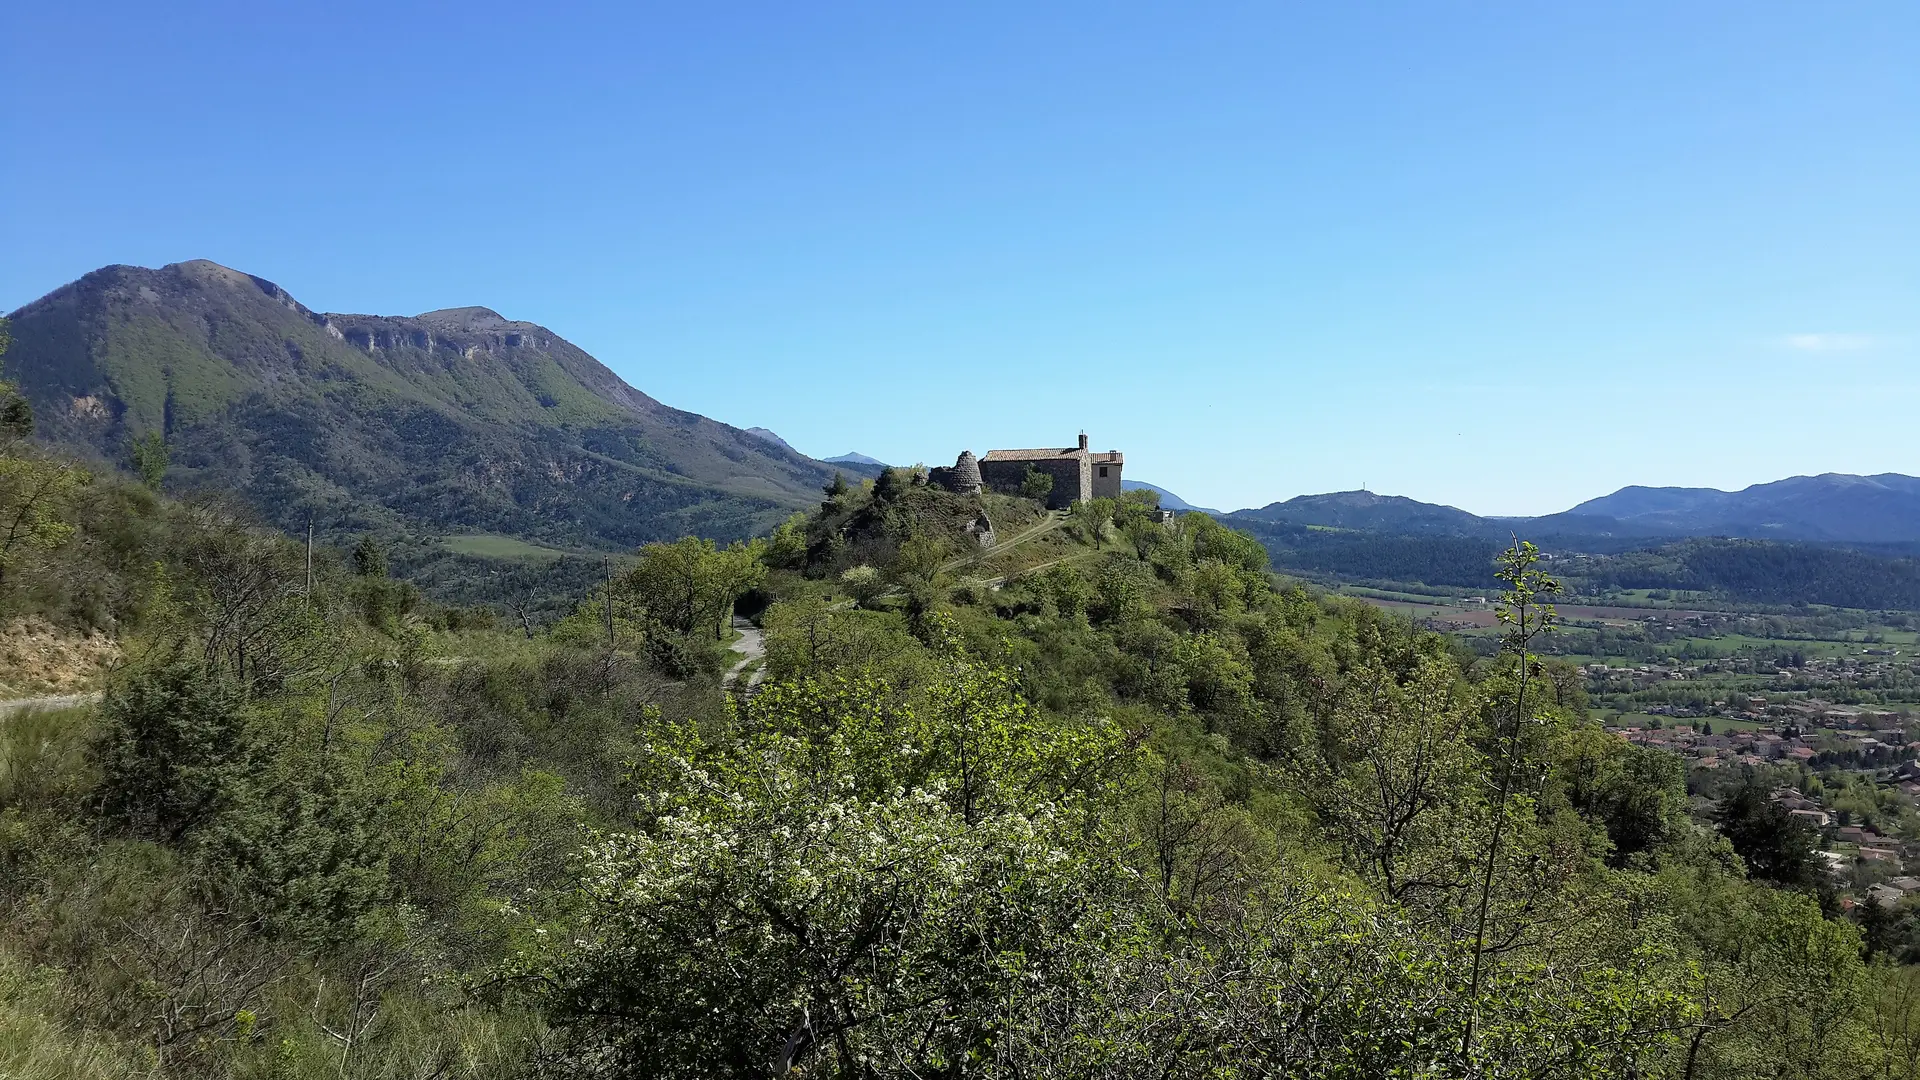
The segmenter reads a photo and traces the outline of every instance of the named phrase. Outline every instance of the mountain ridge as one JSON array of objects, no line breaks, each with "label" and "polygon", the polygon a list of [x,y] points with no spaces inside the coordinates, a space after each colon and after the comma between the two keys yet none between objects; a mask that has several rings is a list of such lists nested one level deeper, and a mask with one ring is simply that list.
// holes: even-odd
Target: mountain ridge
[{"label": "mountain ridge", "polygon": [[1200,512],[1216,517],[1224,516],[1221,511],[1194,505],[1167,489],[1148,482],[1130,479],[1122,479],[1122,490],[1151,490],[1159,495],[1161,508],[1180,512]]},{"label": "mountain ridge", "polygon": [[5,370],[34,404],[44,440],[100,461],[123,462],[128,440],[157,431],[172,451],[169,487],[234,490],[286,528],[310,516],[350,529],[391,528],[491,531],[552,542],[621,546],[693,532],[725,540],[753,535],[811,501],[830,475],[828,466],[724,423],[664,405],[544,326],[473,305],[393,317],[313,311],[272,281],[201,259],[154,268],[116,265],[94,271],[16,310]]},{"label": "mountain ridge", "polygon": [[1886,543],[1920,539],[1920,478],[1894,473],[1865,475],[1830,473],[1794,476],[1733,491],[1708,488],[1630,486],[1575,506],[1566,513],[1611,517],[1623,522],[1693,535],[1722,532],[1734,535],[1781,536],[1796,539]]},{"label": "mountain ridge", "polygon": [[1555,514],[1533,517],[1483,517],[1455,507],[1363,491],[1306,495],[1225,515],[1230,520],[1354,529],[1408,535],[1501,537],[1516,529],[1540,535],[1619,537],[1721,536],[1823,542],[1882,544],[1920,542],[1920,478],[1890,472],[1870,475],[1827,473],[1753,485],[1734,493],[1708,488],[1629,486]]}]

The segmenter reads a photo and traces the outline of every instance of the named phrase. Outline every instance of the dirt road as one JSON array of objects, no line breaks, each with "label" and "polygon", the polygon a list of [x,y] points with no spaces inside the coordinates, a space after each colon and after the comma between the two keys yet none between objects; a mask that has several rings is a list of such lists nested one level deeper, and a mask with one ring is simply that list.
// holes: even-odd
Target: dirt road
[{"label": "dirt road", "polygon": [[102,695],[98,692],[9,699],[0,700],[0,716],[31,710],[49,710],[69,708],[92,703],[98,700]]},{"label": "dirt road", "polygon": [[[732,621],[733,627],[741,636],[729,645],[729,649],[740,654],[742,658],[728,671],[723,680],[723,686],[730,687],[736,682],[743,671],[756,660],[762,660],[765,654],[764,633],[748,621],[736,616]],[[764,664],[748,674],[747,688],[750,692],[765,675]]]}]

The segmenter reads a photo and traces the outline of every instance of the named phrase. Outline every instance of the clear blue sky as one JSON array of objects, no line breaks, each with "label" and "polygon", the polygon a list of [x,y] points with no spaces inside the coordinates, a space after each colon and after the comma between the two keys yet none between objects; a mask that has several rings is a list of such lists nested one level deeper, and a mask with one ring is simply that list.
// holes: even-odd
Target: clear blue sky
[{"label": "clear blue sky", "polygon": [[9,310],[101,264],[212,259],[276,281],[314,309],[392,314],[475,303],[553,327],[658,399],[742,426],[765,425],[820,457],[854,448],[899,463],[948,461],[960,448],[1069,443],[1079,429],[1128,454],[1128,473],[1222,509],[1360,485],[1491,514],[1549,512],[1629,483],[1738,486],[1808,471],[1920,472],[1920,4],[1264,4],[283,4],[249,3],[26,4],[12,10],[0,49],[0,309]]}]

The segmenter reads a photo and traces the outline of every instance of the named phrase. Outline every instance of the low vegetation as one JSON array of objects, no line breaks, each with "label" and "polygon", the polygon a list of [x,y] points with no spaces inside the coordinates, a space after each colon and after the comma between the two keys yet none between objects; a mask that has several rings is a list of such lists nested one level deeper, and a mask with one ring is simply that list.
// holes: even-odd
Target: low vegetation
[{"label": "low vegetation", "polygon": [[[1809,877],[1799,836],[1758,788],[1728,795],[1715,826],[1696,823],[1672,756],[1627,744],[1592,724],[1579,677],[1542,654],[1558,587],[1526,544],[1504,554],[1504,637],[1486,656],[1362,603],[1315,594],[1270,573],[1261,544],[1200,514],[1164,522],[1138,494],[1050,517],[1030,499],[962,499],[896,470],[864,485],[832,484],[818,507],[749,544],[653,543],[570,584],[571,600],[450,606],[424,597],[371,537],[317,555],[216,502],[177,502],[43,454],[17,433],[6,445],[0,514],[34,523],[0,577],[0,613],[111,631],[125,650],[99,705],[0,717],[0,1075],[47,1077],[1385,1077],[1911,1077],[1920,1074],[1920,986]],[[766,680],[726,684],[736,615],[764,628]]]}]

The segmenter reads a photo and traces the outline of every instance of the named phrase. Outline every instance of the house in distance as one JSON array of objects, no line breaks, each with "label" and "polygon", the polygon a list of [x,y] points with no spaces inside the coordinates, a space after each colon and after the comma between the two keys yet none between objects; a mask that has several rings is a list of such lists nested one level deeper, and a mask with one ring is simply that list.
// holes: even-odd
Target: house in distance
[{"label": "house in distance", "polygon": [[930,469],[929,481],[960,494],[978,494],[985,490],[1019,493],[1029,472],[1045,473],[1054,480],[1046,502],[1050,509],[1062,509],[1091,498],[1120,496],[1124,457],[1120,451],[1090,452],[1087,434],[1082,432],[1075,448],[996,449],[977,459],[970,450],[962,451],[954,466]]}]

